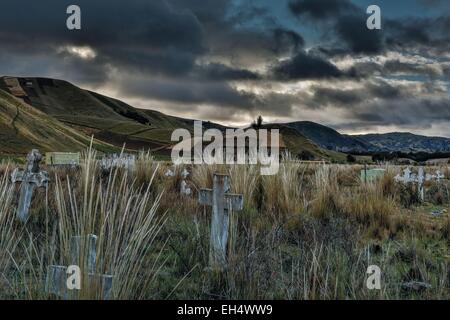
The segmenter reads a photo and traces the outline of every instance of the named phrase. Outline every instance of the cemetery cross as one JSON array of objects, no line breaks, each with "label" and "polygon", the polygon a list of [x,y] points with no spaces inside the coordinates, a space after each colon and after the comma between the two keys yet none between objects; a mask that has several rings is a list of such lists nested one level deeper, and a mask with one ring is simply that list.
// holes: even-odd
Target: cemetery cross
[{"label": "cemetery cross", "polygon": [[17,219],[22,222],[26,222],[28,218],[29,212],[34,190],[37,187],[47,187],[49,179],[48,173],[39,169],[39,164],[42,159],[42,156],[37,149],[33,149],[27,156],[27,164],[25,170],[16,168],[11,175],[11,181],[14,183],[21,182],[21,188],[17,214]]},{"label": "cemetery cross", "polygon": [[221,270],[225,268],[227,263],[227,258],[226,254],[228,237],[229,217],[231,211],[239,211],[243,209],[243,195],[229,193],[230,187],[229,176],[215,173],[213,179],[213,189],[201,189],[199,193],[199,204],[212,206],[212,215],[210,245],[210,252],[209,259],[211,268]]}]

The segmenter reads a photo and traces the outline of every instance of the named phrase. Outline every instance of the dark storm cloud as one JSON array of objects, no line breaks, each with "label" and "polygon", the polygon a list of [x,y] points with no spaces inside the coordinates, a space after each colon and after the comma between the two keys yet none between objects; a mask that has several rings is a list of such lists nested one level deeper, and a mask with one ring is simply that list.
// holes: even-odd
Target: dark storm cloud
[{"label": "dark storm cloud", "polygon": [[[335,41],[328,50],[329,53],[340,54],[350,52],[356,54],[377,54],[386,50],[398,48],[411,49],[420,46],[439,52],[450,52],[450,37],[448,33],[450,29],[450,17],[448,12],[443,12],[441,17],[413,17],[392,19],[382,16],[382,30],[370,30],[365,27],[367,18],[366,9],[358,6],[348,0],[292,0],[289,5],[291,12],[302,20],[305,17],[311,19],[316,23],[322,23],[326,35],[332,30],[341,41]],[[430,5],[434,2],[429,0]],[[343,43],[347,47],[342,47]]]},{"label": "dark storm cloud", "polygon": [[379,102],[374,102],[368,105],[366,109],[362,109],[354,110],[354,117],[362,122],[368,124],[377,125],[416,126],[416,128],[422,127],[426,127],[435,122],[450,121],[450,99],[445,97],[437,98],[424,98],[417,97],[401,100],[390,100]]},{"label": "dark storm cloud", "polygon": [[336,66],[318,56],[312,55],[300,50],[293,58],[283,61],[274,67],[272,71],[274,75],[277,79],[284,80],[312,79],[335,78],[344,76],[343,72],[339,70]]},{"label": "dark storm cloud", "polygon": [[445,52],[450,52],[450,36],[448,31],[450,30],[450,15],[434,18],[414,18],[394,20],[388,20],[386,23],[386,27],[389,31],[386,37],[386,41],[389,47],[407,49],[416,48],[420,48],[426,51],[430,51],[438,53]]},{"label": "dark storm cloud", "polygon": [[[249,5],[244,6],[235,13],[231,12],[232,2],[227,0],[202,1],[196,0],[156,0],[152,1],[130,0],[123,6],[123,1],[113,0],[106,3],[87,0],[76,1],[82,10],[82,31],[70,31],[65,27],[66,9],[71,2],[66,0],[49,0],[47,5],[33,1],[19,1],[3,3],[0,15],[0,40],[11,52],[50,53],[59,47],[69,45],[88,46],[94,49],[102,58],[83,62],[87,64],[105,64],[101,68],[108,64],[123,70],[144,70],[154,75],[185,76],[203,74],[208,77],[216,75],[224,80],[256,78],[256,74],[246,69],[247,65],[253,62],[267,63],[279,56],[298,51],[304,44],[304,38],[297,32],[283,27],[274,22],[262,27],[243,27],[239,24],[244,12],[249,16],[259,17],[263,12]],[[220,57],[234,63],[237,67],[227,69],[217,64],[196,69],[198,59],[205,56]]]},{"label": "dark storm cloud", "polygon": [[237,66],[243,67],[256,63],[266,63],[280,55],[285,55],[296,51],[304,45],[304,38],[297,32],[285,27],[280,26],[273,14],[266,9],[247,1],[216,0],[212,1],[196,0],[168,0],[172,5],[192,12],[204,26],[205,34],[204,34],[208,49],[208,55],[216,56],[230,61]]},{"label": "dark storm cloud", "polygon": [[306,15],[312,18],[317,19],[325,19],[334,17],[339,14],[351,12],[356,12],[357,8],[354,4],[347,0],[297,0],[289,2],[289,8],[294,14],[299,16]]},{"label": "dark storm cloud", "polygon": [[312,89],[314,93],[303,101],[310,108],[316,109],[319,108],[334,107],[343,108],[348,110],[361,104],[365,104],[376,98],[388,100],[396,99],[400,99],[407,96],[407,92],[406,88],[399,86],[393,86],[383,81],[376,82],[366,82],[362,88],[350,89],[339,89],[320,86],[314,86]]},{"label": "dark storm cloud", "polygon": [[362,62],[356,63],[351,67],[351,72],[360,78],[376,76],[390,77],[393,76],[405,76],[421,77],[425,79],[444,79],[449,76],[448,66],[436,62],[435,64],[414,62],[403,62],[397,59],[388,60],[383,63],[369,62]]},{"label": "dark storm cloud", "polygon": [[227,80],[231,81],[236,80],[256,80],[261,79],[260,75],[254,72],[248,70],[232,68],[223,64],[215,63],[205,65],[197,67],[197,75],[199,78],[208,79],[212,81],[222,81]]},{"label": "dark storm cloud", "polygon": [[384,49],[384,45],[382,37],[382,31],[376,30],[370,30],[364,27],[366,23],[367,16],[361,15],[347,15],[340,17],[336,24],[336,30],[340,37],[345,41],[352,52],[358,54],[375,54],[380,53]]},{"label": "dark storm cloud", "polygon": [[348,115],[348,124],[340,127],[357,129],[359,125],[363,126],[410,126],[427,127],[429,123],[446,121],[450,121],[450,99],[444,90],[432,83],[414,84],[391,84],[387,82],[378,80],[365,82],[360,88],[350,89],[341,89],[318,86],[313,88],[313,95],[303,97],[303,101],[310,109],[324,109],[329,107],[338,108]]},{"label": "dark storm cloud", "polygon": [[[81,0],[75,2],[82,8],[82,31],[68,31],[65,25],[69,0],[49,0],[43,1],[20,0],[1,3],[0,10],[0,74],[57,77],[94,88],[103,86],[107,92],[118,92],[125,99],[135,99],[143,106],[167,107],[181,117],[190,110],[203,118],[238,121],[249,114],[261,114],[274,117],[298,117],[301,109],[312,112],[335,108],[348,113],[348,123],[393,124],[412,123],[418,116],[423,127],[427,121],[447,117],[448,103],[447,82],[450,76],[449,14],[442,10],[441,16],[402,17],[394,21],[383,14],[383,31],[369,31],[366,27],[366,8],[358,5],[358,1],[342,0],[287,0],[278,2],[230,0],[117,0],[103,1]],[[92,51],[92,56],[87,58],[72,50],[74,46]],[[420,0],[425,7],[437,2],[445,8],[445,1]],[[406,85],[399,80],[411,77],[417,84]],[[401,79],[392,82],[386,79]]]},{"label": "dark storm cloud", "polygon": [[209,115],[214,119],[224,120],[223,117],[232,117],[232,113],[245,111],[246,112],[263,113],[267,115],[290,116],[292,111],[292,105],[299,101],[298,97],[282,94],[272,93],[260,95],[236,89],[228,83],[220,82],[180,82],[172,80],[158,80],[146,81],[142,79],[124,79],[120,86],[121,93],[137,97],[153,99],[173,103],[179,105],[179,111],[183,108],[191,109],[199,105],[208,106],[217,106],[219,110],[214,109],[215,113]]},{"label": "dark storm cloud", "polygon": [[[292,13],[301,19],[305,17],[324,24],[324,29],[330,29],[334,31],[339,38],[347,47],[346,49],[357,54],[373,54],[381,52],[384,47],[383,39],[380,31],[374,31],[366,28],[366,21],[367,17],[365,9],[358,7],[348,0],[294,0],[290,2],[289,7]],[[341,43],[335,42],[333,50],[342,50]]]},{"label": "dark storm cloud", "polygon": [[37,52],[50,54],[59,47],[68,45],[89,46],[99,53],[100,59],[85,61],[84,64],[88,65],[107,63],[117,66],[143,68],[158,73],[180,74],[189,72],[198,56],[202,55],[206,50],[203,42],[204,32],[202,25],[192,12],[170,6],[167,2],[160,0],[149,1],[135,0],[129,0],[125,6],[122,1],[116,0],[105,2],[82,0],[76,2],[82,9],[82,30],[76,31],[70,31],[65,27],[66,9],[71,2],[62,0],[55,1],[49,0],[47,5],[34,1],[27,1],[25,8],[22,1],[2,3],[2,10],[0,14],[0,42],[7,43],[12,52],[23,52],[24,43],[28,48],[30,53]]}]

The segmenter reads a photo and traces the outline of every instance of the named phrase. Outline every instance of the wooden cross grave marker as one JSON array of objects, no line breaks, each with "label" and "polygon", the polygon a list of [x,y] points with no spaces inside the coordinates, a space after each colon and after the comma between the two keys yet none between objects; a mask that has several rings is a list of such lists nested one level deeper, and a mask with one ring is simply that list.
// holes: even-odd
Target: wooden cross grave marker
[{"label": "wooden cross grave marker", "polygon": [[17,214],[17,219],[22,222],[27,222],[29,211],[35,187],[47,187],[49,179],[48,173],[39,169],[39,164],[42,159],[42,156],[37,149],[33,149],[27,156],[27,164],[24,170],[16,168],[11,175],[11,181],[14,183],[21,182],[21,188]]},{"label": "wooden cross grave marker", "polygon": [[226,268],[227,262],[227,257],[226,253],[228,237],[229,221],[229,216],[232,211],[239,211],[243,209],[243,195],[229,193],[230,188],[229,175],[214,174],[213,181],[213,189],[201,189],[199,193],[199,203],[203,205],[212,206],[213,215],[211,225],[210,248],[209,260],[211,269],[222,269]]},{"label": "wooden cross grave marker", "polygon": [[[79,266],[81,270],[81,291],[85,292],[93,298],[98,298],[100,289],[102,300],[109,300],[111,297],[113,279],[113,275],[106,275],[96,274],[96,248],[97,236],[91,234],[86,237],[75,236],[71,238],[70,247],[70,261],[71,265]],[[76,297],[78,293],[75,289],[71,290],[68,286],[68,266],[51,265],[47,274],[46,289],[47,293],[50,293],[60,297],[65,300]]]}]

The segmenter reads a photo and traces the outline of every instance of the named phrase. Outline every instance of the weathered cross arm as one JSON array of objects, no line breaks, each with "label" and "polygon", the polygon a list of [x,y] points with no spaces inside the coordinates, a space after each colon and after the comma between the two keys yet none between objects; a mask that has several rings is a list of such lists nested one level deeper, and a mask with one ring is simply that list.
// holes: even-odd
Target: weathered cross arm
[{"label": "weathered cross arm", "polygon": [[[224,195],[225,204],[226,203],[231,205],[225,207],[225,209],[229,209],[230,208],[234,211],[239,211],[243,209],[243,205],[244,201],[243,195],[239,194],[232,194],[228,193]],[[200,205],[213,206],[213,190],[211,189],[200,189],[199,196],[199,201]]]},{"label": "weathered cross arm", "polygon": [[230,181],[229,176],[220,174],[214,174],[213,181],[213,189],[200,189],[199,196],[199,203],[202,205],[212,206],[210,256],[210,266],[211,268],[220,270],[226,268],[227,262],[227,246],[228,238],[229,218],[230,212],[243,210],[243,195],[228,193],[230,189]]},{"label": "weathered cross arm", "polygon": [[11,181],[14,183],[18,182],[22,182],[33,183],[38,188],[47,186],[49,181],[49,177],[47,172],[43,171],[36,173],[28,173],[25,171],[21,169],[16,168],[12,173],[11,176]]}]

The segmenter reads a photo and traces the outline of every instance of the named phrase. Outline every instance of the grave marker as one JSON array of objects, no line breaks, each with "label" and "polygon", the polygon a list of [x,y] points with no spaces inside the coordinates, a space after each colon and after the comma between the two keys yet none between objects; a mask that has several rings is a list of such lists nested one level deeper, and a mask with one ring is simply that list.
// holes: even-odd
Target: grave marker
[{"label": "grave marker", "polygon": [[49,179],[48,173],[39,169],[39,164],[42,159],[42,156],[37,149],[33,149],[27,156],[27,164],[24,170],[16,168],[11,175],[11,181],[14,183],[21,182],[21,186],[19,202],[17,212],[17,219],[22,222],[24,222],[28,219],[29,211],[35,188],[47,187]]},{"label": "grave marker", "polygon": [[421,201],[424,201],[424,182],[427,181],[437,180],[438,182],[445,177],[437,170],[436,175],[426,174],[425,175],[423,167],[418,168],[418,174],[413,173],[409,167],[403,170],[404,174],[403,176],[399,175],[395,176],[395,181],[405,183],[403,184],[412,183],[417,183],[420,197]]},{"label": "grave marker", "polygon": [[47,152],[45,155],[46,165],[52,165],[59,166],[64,165],[79,166],[80,164],[80,153],[58,152]]},{"label": "grave marker", "polygon": [[191,188],[189,188],[187,182],[186,183],[186,179],[189,175],[189,172],[188,172],[185,167],[181,173],[181,175],[183,179],[181,182],[180,189],[180,193],[184,195],[189,196],[191,195]]},{"label": "grave marker", "polygon": [[385,174],[386,170],[386,169],[377,168],[375,169],[367,169],[366,165],[365,167],[362,171],[361,169],[361,180],[365,182],[365,183],[370,182],[372,182],[381,177]]},{"label": "grave marker", "polygon": [[[82,284],[86,284],[92,289],[101,289],[103,300],[109,300],[111,297],[113,277],[112,275],[106,275],[96,274],[96,246],[97,236],[89,234],[83,244],[83,238],[79,236],[72,237],[70,243],[70,264],[80,266],[82,273],[82,277],[87,276],[87,281],[81,281]],[[46,284],[46,290],[47,292],[58,296],[66,300],[74,296],[76,290],[69,290],[67,286],[67,281],[68,277],[67,272],[67,267],[63,266],[51,265],[48,272]]]},{"label": "grave marker", "polygon": [[229,193],[230,189],[229,175],[214,174],[213,183],[213,189],[201,189],[199,193],[199,203],[203,205],[212,206],[213,215],[211,225],[210,248],[210,254],[209,258],[210,262],[210,267],[214,269],[225,269],[227,262],[227,258],[226,253],[228,237],[229,217],[231,211],[239,211],[243,209],[243,195]]},{"label": "grave marker", "polygon": [[117,168],[133,169],[135,167],[136,159],[136,155],[121,153],[123,154],[112,154],[104,155],[100,161],[100,167],[104,170],[109,170],[116,167]]}]

